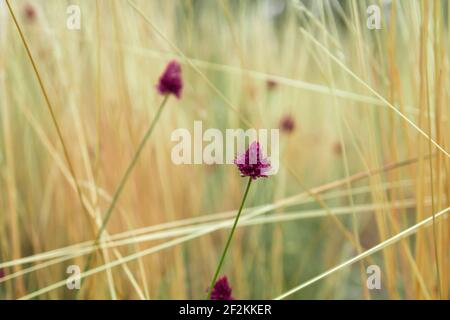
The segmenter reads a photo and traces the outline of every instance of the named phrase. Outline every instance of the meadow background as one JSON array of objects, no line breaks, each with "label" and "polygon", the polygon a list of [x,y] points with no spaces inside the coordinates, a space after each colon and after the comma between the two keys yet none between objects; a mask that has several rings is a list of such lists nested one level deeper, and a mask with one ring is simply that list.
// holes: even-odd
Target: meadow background
[{"label": "meadow background", "polygon": [[[86,278],[78,298],[91,299],[203,299],[243,194],[245,182],[234,165],[174,165],[171,160],[171,132],[178,127],[193,130],[193,120],[201,120],[205,128],[278,128],[282,119],[288,117],[295,125],[294,131],[281,131],[281,165],[279,174],[253,182],[243,217],[260,209],[260,215],[241,221],[221,273],[228,276],[235,299],[273,299],[304,283],[286,299],[448,299],[449,291],[449,158],[450,34],[448,1],[399,0],[395,1],[321,1],[91,0],[9,0],[31,53],[68,152],[66,157],[37,77],[4,0],[0,3],[0,298],[71,299],[74,294],[64,286],[68,265],[84,266],[104,212],[119,181],[162,99],[154,87],[169,60],[176,59],[182,64],[184,88],[181,100],[171,98],[129,179],[108,224],[103,239],[106,247],[98,251],[91,269],[101,268]],[[309,283],[311,279],[440,212],[439,216],[413,229],[410,235],[394,243],[385,242],[378,251]],[[381,6],[381,30],[368,30],[366,8],[372,3]],[[67,30],[67,6],[75,4],[81,8],[81,30]],[[368,290],[366,267],[376,264],[381,268],[381,290]],[[134,255],[126,264],[108,266],[119,258]],[[58,284],[43,293],[38,290]]]}]

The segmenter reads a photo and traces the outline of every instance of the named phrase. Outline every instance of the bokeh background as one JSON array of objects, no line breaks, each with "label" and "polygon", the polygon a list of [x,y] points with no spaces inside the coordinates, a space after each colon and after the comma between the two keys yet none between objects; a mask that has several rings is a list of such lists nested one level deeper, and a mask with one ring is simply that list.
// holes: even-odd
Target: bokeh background
[{"label": "bokeh background", "polygon": [[[170,98],[154,132],[141,155],[107,225],[104,240],[109,246],[97,251],[92,268],[104,268],[86,278],[78,299],[203,299],[229,232],[229,224],[239,206],[246,183],[233,165],[175,165],[171,160],[171,132],[179,127],[193,130],[193,120],[201,120],[205,128],[280,128],[281,166],[277,175],[253,183],[243,216],[262,210],[258,216],[241,221],[221,273],[228,277],[235,299],[273,299],[300,285],[305,285],[286,299],[448,299],[449,289],[449,187],[448,126],[450,89],[448,1],[397,0],[393,1],[293,1],[271,0],[231,1],[182,0],[178,1],[132,0],[17,0],[9,1],[24,37],[23,42],[4,0],[0,0],[0,298],[69,299],[74,295],[64,284],[69,265],[84,266],[103,215],[120,180],[162,99],[154,87],[169,60],[176,59],[182,64],[184,88],[181,100]],[[307,281],[381,243],[381,250],[312,282]],[[369,290],[366,286],[368,265],[378,265],[381,271],[381,289]],[[367,29],[367,7],[373,4],[380,6],[382,29]],[[80,6],[80,30],[67,29],[68,5]],[[411,235],[391,244],[384,241],[439,212],[433,221],[412,229]],[[27,44],[48,97],[47,103],[23,43]],[[70,160],[69,164],[51,116],[49,102]],[[223,227],[188,240],[182,238],[218,225]],[[133,254],[135,259],[108,269],[110,263]],[[425,136],[431,136],[440,149]],[[60,283],[44,292],[39,290]]]}]

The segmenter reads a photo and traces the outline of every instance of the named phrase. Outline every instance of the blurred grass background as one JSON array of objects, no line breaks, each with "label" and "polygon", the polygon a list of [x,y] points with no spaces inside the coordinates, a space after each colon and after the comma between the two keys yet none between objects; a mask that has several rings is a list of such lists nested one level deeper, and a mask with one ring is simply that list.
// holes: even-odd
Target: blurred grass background
[{"label": "blurred grass background", "polygon": [[[93,240],[102,214],[161,100],[154,87],[167,62],[175,57],[183,66],[184,92],[181,100],[170,99],[157,127],[132,174],[107,227],[108,235],[124,234],[127,244],[102,250],[95,260],[95,266],[177,239],[181,223],[187,228],[198,226],[198,219],[209,219],[213,214],[238,209],[245,183],[233,165],[174,165],[171,160],[171,132],[178,127],[193,130],[193,120],[203,120],[203,128],[278,128],[280,119],[291,116],[296,126],[293,132],[281,132],[281,168],[277,175],[254,183],[245,207],[268,206],[282,202],[286,197],[303,194],[298,200],[267,211],[270,222],[260,220],[237,231],[224,267],[236,299],[271,299],[450,206],[449,160],[447,155],[411,126],[364,85],[369,86],[447,151],[450,130],[448,124],[450,90],[448,1],[399,0],[395,1],[284,1],[278,0],[232,1],[181,0],[173,1],[80,0],[76,1],[48,0],[10,2],[48,94],[88,210],[83,209],[35,73],[4,1],[0,1],[0,265],[4,274],[0,281],[0,299],[17,299],[68,277],[65,269],[72,264],[83,266],[87,255],[73,257],[81,248],[69,248],[58,256],[39,257],[25,264],[18,259]],[[417,233],[315,283],[289,296],[295,299],[409,299],[449,298],[449,219],[436,219],[433,227],[420,228]],[[203,298],[229,231],[224,229],[172,246],[87,278],[80,296],[86,299],[164,299]],[[367,266],[374,264],[381,266],[382,290],[368,290],[365,284]],[[366,8],[372,3],[381,7],[382,29],[368,30]],[[81,8],[81,30],[67,30],[67,6],[75,4]],[[134,241],[138,228],[152,227],[143,234],[150,234],[160,228],[170,233],[143,241]],[[72,293],[63,286],[37,297],[68,300]],[[395,167],[356,181],[348,177],[393,163]],[[343,181],[319,194],[311,194],[311,189]],[[283,221],[285,213],[298,213],[300,217]],[[67,258],[47,265],[49,260]]]}]

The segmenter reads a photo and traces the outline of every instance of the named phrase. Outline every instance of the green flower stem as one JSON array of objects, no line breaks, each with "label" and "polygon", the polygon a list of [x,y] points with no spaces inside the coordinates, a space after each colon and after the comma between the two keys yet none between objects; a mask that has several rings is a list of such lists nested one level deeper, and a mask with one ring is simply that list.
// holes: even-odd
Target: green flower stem
[{"label": "green flower stem", "polygon": [[[106,212],[104,216],[102,224],[99,229],[94,243],[94,248],[98,245],[102,235],[111,216],[120,195],[132,170],[137,162],[138,159],[147,141],[151,135],[154,130],[155,126],[159,119],[161,115],[163,109],[168,99],[169,95],[166,95],[159,108],[156,115],[153,120],[146,132],[137,149],[132,159],[120,181],[119,185],[114,194],[111,203]],[[86,272],[90,267],[93,258],[95,253],[95,248],[89,256],[83,272]],[[81,287],[77,292],[81,291]],[[75,297],[78,295],[76,293]]]},{"label": "green flower stem", "polygon": [[247,197],[252,180],[253,180],[251,176],[249,178],[243,198],[238,212],[237,214],[232,228],[227,241],[221,257],[208,291],[207,299],[211,299],[211,297],[212,291],[218,276],[223,263],[234,233],[239,219]]}]

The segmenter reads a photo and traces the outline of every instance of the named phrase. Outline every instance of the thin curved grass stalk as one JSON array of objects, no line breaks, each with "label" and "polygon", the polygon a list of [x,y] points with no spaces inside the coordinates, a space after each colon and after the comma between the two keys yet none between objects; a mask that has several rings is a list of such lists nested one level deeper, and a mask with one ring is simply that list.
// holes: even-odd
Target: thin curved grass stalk
[{"label": "thin curved grass stalk", "polygon": [[[150,234],[160,234],[163,230],[174,231],[181,227],[194,228],[198,227],[200,223],[211,222],[235,216],[237,212],[235,209],[231,211],[221,212],[198,217],[174,221],[145,227],[109,235],[110,241],[106,242],[100,241],[99,245],[125,239],[134,238],[141,236],[147,236]],[[52,250],[13,260],[0,263],[0,268],[6,268],[16,265],[57,258],[71,253],[94,244],[94,240],[90,240]],[[347,191],[338,191],[321,197],[322,200],[328,200],[347,195]],[[411,186],[411,181],[403,181],[400,183],[395,183],[390,186],[384,184],[384,188],[393,188]],[[370,191],[367,186],[358,188],[353,188],[353,195],[357,195],[364,194]],[[310,199],[304,199],[292,205],[301,205],[310,203],[314,201]],[[263,207],[250,207],[243,210],[243,214]],[[335,214],[339,214],[344,208],[331,208]],[[361,207],[360,205],[358,209],[361,213]],[[405,202],[406,205],[410,202]],[[395,206],[398,204],[391,204]],[[326,212],[327,210],[322,211]]]},{"label": "thin curved grass stalk", "polygon": [[[115,207],[118,199],[127,181],[129,176],[138,160],[141,153],[146,143],[150,137],[161,115],[162,111],[170,95],[166,95],[161,103],[155,116],[139,145],[133,157],[120,181],[118,186],[113,196],[111,203],[105,213],[103,219],[102,224],[99,229],[97,235],[95,239],[95,246],[98,245],[104,231]],[[84,268],[85,271],[89,269],[93,259],[94,253],[91,253],[88,258],[86,264]],[[75,297],[76,297],[79,291],[82,291],[77,289]]]},{"label": "thin curved grass stalk", "polygon": [[[221,228],[222,227],[230,223],[225,222],[219,225],[183,237],[177,238],[173,240],[144,250],[139,252],[111,262],[107,264],[94,268],[80,274],[80,279],[96,274],[105,270],[139,258],[162,250],[199,237]],[[430,217],[413,226],[372,248],[334,268],[312,279],[300,287],[300,289],[297,287],[289,291],[286,296],[291,294],[325,277],[329,274],[333,273],[378,251],[385,247],[398,241],[403,238],[413,234],[417,232],[417,230],[431,222],[432,217]],[[66,285],[66,280],[62,280],[49,286],[40,289],[20,298],[20,300],[26,300],[34,298],[40,295],[62,287]],[[436,214],[436,217],[440,217],[450,210],[450,207]],[[256,212],[248,217],[242,217],[241,221],[249,219],[260,214],[261,213]],[[282,295],[276,299],[281,299],[285,297],[285,293]]]},{"label": "thin curved grass stalk", "polygon": [[[67,180],[69,185],[74,189],[76,188],[74,179],[64,165],[63,160],[59,156],[42,129],[36,120],[28,110],[19,105],[19,110],[25,117],[30,124],[33,129],[36,133],[44,146],[46,148],[63,175],[63,177]],[[123,264],[123,269],[141,299],[145,297],[141,294],[142,290],[137,285],[137,282],[130,270],[128,266]],[[94,209],[91,205],[88,199],[82,194],[82,200],[88,211],[88,213],[94,220],[95,218]],[[100,195],[107,198],[111,201],[111,199],[108,195],[104,190],[100,189]],[[59,256],[55,254],[58,249],[57,249],[46,252],[52,257]],[[114,249],[114,255],[118,258],[122,257],[121,256],[120,252]],[[44,257],[39,254],[34,256],[40,259]],[[67,248],[72,248],[78,245],[72,245]],[[24,261],[29,261],[26,257]],[[108,234],[105,230],[105,235],[109,235]]]},{"label": "thin curved grass stalk", "polygon": [[[80,274],[80,279],[87,277],[105,270],[139,258],[185,242],[194,239],[198,238],[202,236],[220,229],[228,225],[232,224],[226,221],[206,229],[188,235],[183,237],[177,238],[173,240],[144,250],[139,252],[98,267],[89,270]],[[66,280],[63,280],[41,289],[40,289],[25,296],[19,299],[24,300],[28,300],[66,285]],[[251,219],[264,213],[264,211],[256,211],[246,216],[242,217],[241,221]]]},{"label": "thin curved grass stalk", "polygon": [[[110,240],[106,242],[100,240],[99,245],[103,245],[121,240],[133,238],[135,242],[138,237],[160,234],[164,231],[171,232],[175,232],[182,227],[186,229],[195,229],[201,226],[200,223],[211,222],[232,217],[238,212],[234,210],[232,211],[222,212],[188,219],[178,220],[171,222],[130,230],[123,232],[109,235]],[[95,241],[87,241],[56,249],[13,260],[0,263],[0,268],[4,268],[13,266],[62,257],[87,247],[92,247]],[[383,187],[387,190],[400,187],[406,187],[411,185],[411,181],[403,181],[400,183],[394,183],[390,185],[384,184]],[[321,197],[322,200],[328,200],[347,195],[346,190],[330,193],[326,196]],[[314,210],[315,211],[302,211],[302,216],[309,217],[315,217],[317,212],[317,217],[323,216],[322,211]],[[353,188],[353,195],[364,194],[370,191],[367,187],[362,187],[358,188]],[[310,203],[315,200],[305,199],[301,200],[292,205],[300,205]],[[243,215],[254,210],[264,207],[248,207],[243,210]],[[345,208],[332,208],[334,214],[338,215],[342,213]],[[368,206],[359,206],[357,209],[361,212]],[[405,202],[404,205],[408,206],[410,202]],[[393,206],[402,205],[394,203]],[[291,215],[295,214],[295,212],[288,214]],[[278,216],[282,220],[283,216]],[[245,223],[244,223],[241,225],[250,225]],[[2,277],[0,284],[4,279]],[[326,215],[326,210],[323,211]]]},{"label": "thin curved grass stalk", "polygon": [[[79,202],[85,213],[89,213],[84,203],[82,198],[83,198],[80,186],[76,177],[74,168],[71,160],[69,154],[65,141],[64,141],[60,127],[55,115],[54,110],[46,90],[42,79],[37,67],[30,49],[24,35],[11,6],[9,0],[5,0],[10,14],[13,20],[22,42],[26,51],[26,52],[38,81],[39,86],[44,97],[46,103],[47,109],[51,117],[52,122],[56,130],[59,142],[60,142],[63,149],[64,156],[68,166],[69,171],[74,181]],[[90,220],[89,220],[91,228],[94,228]]]},{"label": "thin curved grass stalk", "polygon": [[[183,227],[171,230],[146,234],[139,236],[135,236],[119,241],[100,242],[97,247],[91,246],[76,248],[52,259],[12,274],[7,275],[0,279],[0,283],[2,283],[20,276],[78,257],[89,253],[100,248],[105,249],[148,241],[159,240],[189,234],[227,222],[229,224],[223,226],[222,229],[227,228],[231,228],[231,219],[210,223],[206,223],[199,225]],[[329,214],[324,210],[313,210],[309,211],[304,211],[274,214],[241,222],[236,228],[284,222],[326,217]],[[367,214],[380,207],[395,208],[414,208],[415,202],[411,200],[399,203],[395,203],[388,205],[383,204],[379,205],[365,205],[354,207],[355,212],[359,214]],[[352,211],[347,207],[333,209],[335,215],[349,215]]]},{"label": "thin curved grass stalk", "polygon": [[[252,209],[259,210],[263,208],[270,210],[270,208],[278,208],[299,203],[295,202],[309,195],[317,195],[339,187],[345,185],[349,181],[354,182],[370,176],[376,174],[389,171],[398,168],[416,163],[419,158],[414,158],[394,163],[388,164],[379,168],[360,172],[353,175],[346,179],[343,179],[331,182],[318,187],[313,188],[301,193],[278,201],[277,203],[261,207],[251,208]],[[47,256],[53,257],[58,252],[58,248],[49,252],[41,254],[35,255],[36,260],[30,260],[31,257],[19,259],[19,261],[13,261],[2,263],[1,262],[0,267],[6,267],[14,265],[17,263],[25,263],[43,259]],[[219,216],[223,216],[225,217],[233,215],[236,211],[232,211],[227,213],[220,213]],[[73,248],[83,244],[79,244],[65,247],[67,249]],[[164,224],[167,226],[178,225],[176,222]],[[152,226],[147,230],[158,230],[156,226]],[[194,221],[203,221],[204,217],[200,217]],[[86,244],[93,242],[85,242]],[[128,231],[123,234],[128,234]]]},{"label": "thin curved grass stalk", "polygon": [[[435,197],[433,177],[434,177],[433,166],[433,159],[429,159],[430,178],[431,205],[432,214],[433,222],[432,226],[433,240],[434,253],[435,261],[435,265],[437,280],[437,284],[439,299],[442,299],[441,274],[439,265],[440,265],[439,261],[438,246],[435,213]],[[430,93],[428,77],[428,68],[424,67],[424,76],[426,96],[426,106],[428,118],[427,125],[428,123],[428,133],[431,138],[432,132],[432,127]],[[425,14],[425,20],[423,25],[424,33],[424,37],[426,40],[428,33],[428,15],[429,14]],[[434,5],[435,5],[434,15],[433,15],[435,19],[433,23],[436,25],[438,17],[436,9],[437,7],[437,0]],[[423,11],[426,13],[428,12],[428,3],[422,3],[423,7]],[[430,138],[428,145],[429,152],[432,149],[432,144]],[[427,53],[425,48],[424,49],[424,61],[427,57]],[[437,36],[436,31],[433,35]],[[425,41],[424,42],[424,47],[425,47]]]},{"label": "thin curved grass stalk", "polygon": [[394,106],[376,91],[364,81],[360,78],[343,63],[331,53],[329,51],[324,45],[319,42],[308,32],[304,28],[300,28],[303,33],[314,43],[321,49],[334,61],[355,79],[359,82],[377,97],[387,106],[404,120],[424,137],[428,140],[437,148],[444,154],[448,157],[450,157],[450,154],[440,145],[435,141],[425,132],[420,128],[412,121],[408,118]]},{"label": "thin curved grass stalk", "polygon": [[[42,79],[37,67],[30,49],[20,26],[9,1],[10,0],[6,0],[7,7],[10,14],[13,20],[15,26],[18,32],[34,72],[38,81],[39,86],[44,97],[45,102],[53,124],[56,130],[57,136],[60,143],[62,147],[65,159],[67,163],[70,173],[75,183],[77,197],[84,212],[88,217],[88,211],[83,201],[83,198],[80,186],[76,177],[74,167],[70,158],[69,154],[68,149],[65,142],[58,122],[55,115],[54,110],[46,90]],[[92,230],[94,230],[93,223],[89,219],[89,224]]]},{"label": "thin curved grass stalk", "polygon": [[[247,75],[252,78],[266,81],[271,80],[276,82],[276,83],[312,92],[329,95],[334,95],[339,98],[357,102],[362,102],[378,106],[385,106],[385,103],[376,98],[369,96],[337,88],[330,89],[331,87],[318,83],[310,82],[298,79],[294,79],[281,75],[263,72],[255,70],[207,61],[177,54],[160,51],[154,49],[122,44],[112,41],[106,42],[104,44],[113,49],[119,49],[145,57],[154,57],[162,59],[166,59],[175,55],[179,59],[181,64],[185,64],[190,62],[202,68],[220,71],[238,75]],[[417,116],[418,110],[412,106],[406,106],[406,111]],[[431,115],[432,119],[436,117],[433,112]],[[89,40],[82,40],[89,43]]]},{"label": "thin curved grass stalk", "polygon": [[[298,286],[282,294],[275,298],[275,300],[279,300],[283,299],[316,282],[332,274],[363,259],[368,256],[381,250],[390,245],[395,243],[404,238],[416,233],[419,229],[423,227],[428,225],[433,219],[433,217],[429,217],[414,225],[408,228],[394,236],[386,240],[356,256],[346,261],[339,265],[328,270]],[[436,218],[440,218],[444,216],[450,209],[449,207],[433,215]]]}]

